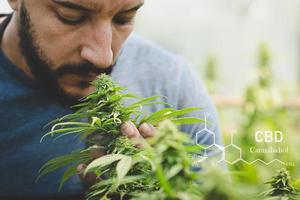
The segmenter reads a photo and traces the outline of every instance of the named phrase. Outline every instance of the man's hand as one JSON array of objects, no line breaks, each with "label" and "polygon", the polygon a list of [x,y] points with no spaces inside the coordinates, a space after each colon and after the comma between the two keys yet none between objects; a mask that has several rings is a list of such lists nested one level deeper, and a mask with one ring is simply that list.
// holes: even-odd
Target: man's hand
[{"label": "man's hand", "polygon": [[144,123],[137,129],[133,123],[131,122],[125,122],[125,123],[121,125],[121,132],[126,136],[131,139],[146,138],[153,137],[154,135],[154,128],[152,125],[145,123]]},{"label": "man's hand", "polygon": [[[144,123],[138,128],[131,122],[126,122],[121,125],[120,129],[123,135],[127,136],[130,139],[137,143],[137,147],[142,148],[142,141],[146,138],[154,137],[155,129],[151,124]],[[82,180],[89,186],[90,186],[96,183],[97,179],[96,175],[93,173],[87,173],[85,176],[83,175],[85,170],[86,166],[85,164],[79,164],[77,168],[77,173]],[[104,154],[98,151],[92,151],[91,154],[92,158],[98,158],[104,155]]]}]

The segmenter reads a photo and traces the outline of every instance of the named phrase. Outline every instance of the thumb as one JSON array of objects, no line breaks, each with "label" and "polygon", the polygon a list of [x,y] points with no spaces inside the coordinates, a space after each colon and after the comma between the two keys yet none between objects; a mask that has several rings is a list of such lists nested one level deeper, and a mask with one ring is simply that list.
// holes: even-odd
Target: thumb
[{"label": "thumb", "polygon": [[79,164],[76,169],[76,171],[78,175],[84,182],[86,184],[89,186],[90,186],[96,183],[97,179],[97,177],[95,173],[89,172],[88,173],[84,175],[85,170],[87,166],[84,164]]}]

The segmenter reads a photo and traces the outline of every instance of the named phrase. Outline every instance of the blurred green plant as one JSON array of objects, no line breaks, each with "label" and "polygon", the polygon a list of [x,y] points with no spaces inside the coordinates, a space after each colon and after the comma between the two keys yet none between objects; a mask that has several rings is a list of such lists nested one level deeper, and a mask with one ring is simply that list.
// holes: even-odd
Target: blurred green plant
[{"label": "blurred green plant", "polygon": [[[241,140],[245,146],[251,146],[256,145],[252,136],[258,130],[269,130],[274,131],[278,130],[285,131],[284,123],[286,118],[286,110],[283,106],[282,101],[282,96],[280,92],[275,87],[273,83],[273,77],[270,64],[271,62],[271,55],[267,44],[262,43],[259,48],[259,57],[257,71],[257,79],[251,84],[247,86],[245,94],[244,103],[242,109],[242,113],[244,120],[241,124],[240,132],[242,136]],[[279,120],[282,123],[278,123]]]},{"label": "blurred green plant", "polygon": [[[279,147],[284,147],[288,146],[288,141],[287,134],[284,135],[286,139],[279,144],[271,143],[257,143],[255,139],[255,133],[258,131],[272,131],[270,132],[280,131],[286,133],[287,129],[287,111],[283,104],[282,94],[279,89],[277,89],[274,83],[274,78],[271,69],[271,54],[268,46],[266,43],[262,43],[259,47],[259,56],[257,70],[257,79],[246,87],[244,98],[244,103],[241,109],[242,118],[237,127],[238,130],[237,139],[238,144],[242,146],[243,152],[243,159],[244,159],[250,162],[256,159],[260,159],[268,162],[274,159],[279,159],[288,161],[293,160],[293,155],[289,152],[282,154],[267,152],[269,153],[251,153],[250,148],[262,149],[274,146]],[[261,183],[266,175],[262,175],[268,171],[263,169],[257,170],[255,165],[238,164],[231,167],[235,170],[246,172],[241,178],[254,183]],[[272,166],[267,166],[272,170]]]},{"label": "blurred green plant", "polygon": [[207,58],[204,74],[204,79],[209,92],[211,93],[215,93],[216,92],[216,88],[218,76],[217,60],[215,56],[211,55]]},{"label": "blurred green plant", "polygon": [[[220,106],[219,110],[223,116],[221,124],[224,126],[233,121],[229,131],[225,128],[225,141],[231,142],[231,131],[236,130],[234,137],[234,143],[242,149],[242,158],[249,162],[258,159],[263,160],[267,162],[276,159],[294,162],[290,165],[285,166],[288,171],[296,177],[299,172],[299,157],[292,150],[299,150],[299,137],[296,126],[292,127],[290,121],[294,121],[290,118],[289,111],[284,105],[284,99],[285,94],[274,79],[271,68],[272,58],[269,47],[265,42],[259,45],[258,59],[255,79],[245,88],[244,97],[244,102],[241,107],[225,107]],[[267,189],[264,183],[267,179],[275,173],[278,168],[282,168],[282,164],[276,162],[269,165],[266,165],[261,163],[249,164],[242,162],[238,162],[233,165],[228,165],[231,174],[233,184],[235,188],[235,193],[247,199],[263,199],[265,198],[257,195]],[[284,133],[284,141],[277,144],[271,143],[263,143],[258,144],[255,139],[255,131],[262,131],[267,130],[272,132],[276,131],[280,131]],[[259,148],[267,148],[271,146],[275,146],[288,147],[289,151],[281,154],[275,153],[252,153],[248,150],[252,147]],[[292,184],[296,189],[300,184],[299,180]],[[286,189],[285,186],[278,186],[278,188]]]},{"label": "blurred green plant", "polygon": [[244,199],[244,198],[246,194],[242,197],[238,195],[234,187],[229,173],[218,165],[214,165],[207,163],[203,163],[203,171],[201,172],[201,176],[204,181],[202,186],[201,189],[202,192],[204,197],[202,198],[205,200],[235,200]]}]

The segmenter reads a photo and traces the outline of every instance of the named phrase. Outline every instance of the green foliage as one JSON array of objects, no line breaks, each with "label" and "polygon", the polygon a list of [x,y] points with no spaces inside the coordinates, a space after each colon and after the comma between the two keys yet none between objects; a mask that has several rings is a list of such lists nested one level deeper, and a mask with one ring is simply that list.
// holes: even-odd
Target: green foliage
[{"label": "green foliage", "polygon": [[206,82],[207,87],[210,92],[214,93],[216,89],[216,82],[218,77],[217,72],[217,61],[215,57],[211,55],[207,58],[206,67],[205,65],[204,79]]},{"label": "green foliage", "polygon": [[[185,199],[194,199],[191,197],[199,196],[199,186],[195,182],[197,179],[197,174],[190,169],[192,161],[190,154],[202,149],[198,146],[191,146],[187,136],[179,132],[174,124],[183,124],[198,123],[203,121],[201,119],[181,116],[193,111],[198,110],[198,108],[188,108],[180,110],[176,110],[172,108],[166,108],[150,114],[146,113],[142,110],[143,106],[148,106],[156,104],[167,104],[163,102],[154,102],[160,96],[154,96],[142,99],[138,99],[135,95],[124,93],[122,92],[127,88],[121,87],[111,80],[110,76],[102,75],[92,83],[95,87],[95,91],[81,100],[79,104],[74,106],[75,112],[58,119],[52,122],[53,126],[50,132],[45,135],[42,140],[47,136],[51,136],[57,139],[71,135],[77,135],[80,141],[87,141],[87,148],[83,150],[71,153],[51,160],[44,165],[40,171],[40,177],[61,168],[69,166],[62,178],[60,188],[68,179],[76,174],[76,167],[79,163],[83,163],[87,165],[85,173],[91,172],[95,173],[99,181],[90,188],[88,193],[86,199],[107,199],[118,198],[122,199],[130,197],[142,198],[143,197],[159,199],[177,199],[176,195],[182,196]],[[131,120],[137,127],[144,123],[150,123],[158,128],[156,136],[148,141],[142,140],[144,148],[136,148],[136,141],[133,141],[122,135],[120,131],[120,124]],[[106,155],[94,160],[90,152],[96,150],[100,151]],[[123,105],[123,101],[129,98],[135,98],[139,100],[128,106]],[[161,122],[167,120],[160,126],[158,126]]]},{"label": "green foliage", "polygon": [[299,192],[292,186],[291,182],[291,178],[288,171],[287,170],[283,168],[284,169],[279,170],[276,175],[272,177],[272,179],[265,183],[271,185],[271,189],[267,191],[266,190],[265,196],[274,197],[270,199],[287,200],[300,199]]},{"label": "green foliage", "polygon": [[200,179],[199,173],[190,169],[195,160],[191,155],[191,153],[199,152],[202,148],[198,146],[191,146],[190,138],[185,134],[179,132],[176,126],[169,121],[165,121],[160,124],[154,137],[148,140],[149,144],[145,151],[146,160],[151,164],[152,176],[153,178],[155,176],[160,189],[153,191],[147,191],[135,194],[135,199],[192,199],[198,199],[202,196],[199,183],[196,182]]},{"label": "green foliage", "polygon": [[[245,146],[251,146],[255,145],[254,141],[251,137],[255,131],[260,130],[269,130],[274,131],[278,130],[285,131],[285,127],[281,126],[286,118],[286,110],[282,104],[282,93],[276,89],[273,83],[273,76],[271,70],[271,55],[268,47],[265,43],[261,43],[259,50],[259,56],[257,70],[257,79],[253,83],[248,85],[244,97],[244,105],[242,108],[242,112],[244,119],[241,124],[240,131],[242,134],[242,138],[241,140]],[[282,123],[278,123],[279,120]]]},{"label": "green foliage", "polygon": [[[236,125],[238,132],[235,137],[236,141],[243,149],[243,159],[244,159],[250,162],[256,159],[260,159],[268,162],[274,159],[286,160],[289,161],[292,157],[291,153],[284,154],[268,153],[251,153],[249,149],[252,147],[259,148],[267,148],[271,146],[281,147],[283,148],[288,146],[288,137],[286,124],[287,120],[287,109],[283,106],[282,93],[276,86],[274,83],[274,79],[271,68],[271,54],[267,44],[263,43],[259,46],[258,65],[256,68],[257,75],[255,80],[247,86],[244,95],[244,103],[240,110],[240,115],[242,116]],[[249,166],[241,164],[230,166],[235,170],[245,172],[245,176],[240,178],[249,182],[258,183],[263,181],[264,175],[269,171],[264,169],[258,170],[254,168],[257,166]],[[255,136],[256,131],[265,131],[263,130],[273,131],[280,131],[284,133],[285,140],[279,144],[271,143],[257,143],[254,136]],[[272,166],[268,166],[273,170]]]},{"label": "green foliage", "polygon": [[230,176],[227,171],[223,169],[218,166],[214,165],[208,165],[205,162],[206,166],[203,166],[203,171],[201,175],[204,182],[203,186],[202,186],[201,190],[204,195],[204,199],[207,200],[232,200],[245,199],[246,195],[247,194],[243,193],[243,197],[238,198],[237,192],[233,186],[232,181],[230,178]]},{"label": "green foliage", "polygon": [[[276,81],[272,73],[272,57],[270,49],[266,43],[259,44],[258,53],[257,66],[255,66],[255,78],[247,85],[243,94],[244,103],[240,106],[234,107],[225,105],[219,106],[219,111],[222,117],[221,118],[222,131],[225,137],[226,144],[230,144],[232,139],[234,144],[238,146],[242,149],[242,158],[246,161],[250,162],[257,159],[260,159],[268,162],[274,159],[279,159],[287,163],[285,165],[275,162],[268,165],[258,162],[251,164],[247,164],[241,161],[238,162],[233,165],[228,165],[231,176],[235,194],[241,199],[291,199],[291,197],[265,196],[259,195],[268,189],[264,182],[277,173],[276,171],[284,166],[293,178],[299,176],[299,166],[300,162],[298,154],[300,144],[300,140],[298,132],[299,128],[298,124],[299,118],[297,109],[289,109],[284,102],[287,93],[283,93],[282,82]],[[279,143],[264,143],[266,142],[257,143],[254,136],[255,132],[258,131],[281,131],[284,135],[284,140]],[[288,147],[288,153],[253,153],[248,150],[252,147],[259,148],[268,148],[269,146],[278,147]],[[211,182],[212,188],[217,188],[219,178],[214,176],[218,171],[211,174],[210,179],[216,179],[207,181],[204,183]],[[298,180],[288,184],[298,190],[300,187],[300,181]],[[224,195],[230,195],[232,192],[223,185],[221,191],[229,191]],[[279,189],[286,190],[285,185],[277,185]],[[213,191],[206,188],[205,191]],[[233,140],[230,134],[234,135]],[[300,199],[298,196],[293,199]],[[228,198],[233,200],[233,197]]]}]

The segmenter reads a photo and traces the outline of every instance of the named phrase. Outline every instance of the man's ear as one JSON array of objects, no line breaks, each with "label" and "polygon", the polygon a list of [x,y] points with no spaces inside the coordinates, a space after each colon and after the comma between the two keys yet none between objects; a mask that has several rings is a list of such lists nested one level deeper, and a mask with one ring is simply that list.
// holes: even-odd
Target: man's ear
[{"label": "man's ear", "polygon": [[20,0],[8,0],[8,2],[11,8],[15,11],[19,10],[18,9],[18,5]]}]

